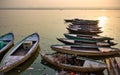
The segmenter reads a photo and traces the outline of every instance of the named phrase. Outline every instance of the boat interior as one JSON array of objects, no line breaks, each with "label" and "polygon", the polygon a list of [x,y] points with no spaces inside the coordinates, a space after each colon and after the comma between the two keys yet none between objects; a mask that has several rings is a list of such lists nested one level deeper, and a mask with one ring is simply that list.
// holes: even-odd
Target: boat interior
[{"label": "boat interior", "polygon": [[12,40],[0,40],[0,49],[1,49],[7,45],[7,43],[8,43]]},{"label": "boat interior", "polygon": [[97,44],[95,42],[91,42],[83,41],[76,41],[75,39],[75,43],[86,43],[93,44]]},{"label": "boat interior", "polygon": [[67,60],[67,64],[69,64],[77,66],[83,66],[85,62],[85,60],[77,59],[73,57],[72,58],[68,58]]},{"label": "boat interior", "polygon": [[89,47],[85,47],[75,46],[71,46],[71,49],[74,50],[81,50],[85,51],[83,50],[92,51],[99,51],[99,49],[97,48]]},{"label": "boat interior", "polygon": [[55,54],[51,57],[51,55],[47,55],[49,58],[53,58],[53,62],[55,58],[57,58],[59,62],[59,63],[72,65],[79,66],[83,66],[85,62],[85,60],[81,60],[81,59],[76,57],[76,56],[67,55],[61,54]]},{"label": "boat interior", "polygon": [[10,55],[15,56],[17,55],[18,56],[23,56],[27,54],[31,48],[36,42],[37,41],[26,41],[20,45],[17,49],[18,50],[16,50]]},{"label": "boat interior", "polygon": [[86,38],[92,38],[92,36],[85,36],[77,35],[77,37]]}]

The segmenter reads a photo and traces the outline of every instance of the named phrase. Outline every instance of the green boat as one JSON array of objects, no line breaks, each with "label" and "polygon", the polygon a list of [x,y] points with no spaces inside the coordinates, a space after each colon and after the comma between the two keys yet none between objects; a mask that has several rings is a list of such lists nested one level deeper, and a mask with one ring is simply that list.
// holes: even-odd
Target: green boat
[{"label": "green boat", "polygon": [[97,36],[89,35],[77,34],[73,34],[65,33],[64,36],[69,39],[78,40],[88,41],[93,42],[98,42],[108,40],[113,40],[113,38],[109,37],[101,36],[95,35]]},{"label": "green boat", "polygon": [[57,40],[67,45],[82,45],[93,46],[97,46],[108,47],[116,45],[118,43],[111,42],[107,43],[109,42],[93,42],[83,41],[75,40],[64,38],[57,38]]},{"label": "green boat", "polygon": [[1,61],[3,57],[8,50],[13,47],[14,43],[14,34],[12,33],[8,33],[6,34],[5,34],[0,37],[0,61]]}]

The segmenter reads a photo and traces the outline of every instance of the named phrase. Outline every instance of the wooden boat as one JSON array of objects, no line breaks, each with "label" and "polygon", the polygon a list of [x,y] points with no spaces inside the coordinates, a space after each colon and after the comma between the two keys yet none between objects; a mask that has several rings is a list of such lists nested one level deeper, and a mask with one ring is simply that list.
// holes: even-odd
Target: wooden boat
[{"label": "wooden boat", "polygon": [[6,72],[14,68],[24,62],[29,58],[30,58],[32,54],[36,51],[39,44],[39,35],[36,33],[34,33],[30,35],[25,38],[21,41],[19,42],[11,49],[9,51],[4,57],[0,64],[0,71],[1,73]]},{"label": "wooden boat", "polygon": [[[101,62],[96,61],[91,59],[79,57],[80,58],[68,57],[66,55],[62,55],[58,54],[60,55],[57,55],[53,54],[55,55],[51,54],[41,54],[42,59],[57,67],[58,68],[68,70],[79,72],[95,72],[102,71],[106,68],[107,68],[106,64]],[[72,62],[70,62],[71,59]]]},{"label": "wooden boat", "polygon": [[98,31],[101,29],[97,27],[95,27],[83,26],[76,25],[74,26],[69,26],[69,28],[82,30],[87,30]]},{"label": "wooden boat", "polygon": [[66,23],[71,22],[74,20],[72,19],[64,19],[64,20]]},{"label": "wooden boat", "polygon": [[89,35],[77,34],[71,34],[65,33],[64,36],[69,39],[78,40],[86,40],[90,41],[88,40],[93,41],[98,41],[96,42],[108,40],[113,40],[114,38],[102,36],[98,36],[94,35],[95,36]]},{"label": "wooden boat", "polygon": [[95,21],[88,21],[84,20],[86,21],[82,20],[84,21],[72,21],[72,24],[81,25],[98,25],[99,22],[97,20]]},{"label": "wooden boat", "polygon": [[72,24],[81,25],[97,25],[99,22],[99,20],[88,20],[80,19],[76,19],[72,21]]},{"label": "wooden boat", "polygon": [[102,31],[100,30],[94,30],[86,29],[82,29],[76,28],[78,29],[74,28],[67,28],[69,32],[69,33],[74,34],[83,34],[96,35],[100,33],[102,33]]},{"label": "wooden boat", "polygon": [[104,42],[93,42],[83,41],[75,40],[64,38],[57,38],[57,40],[67,45],[81,45],[94,46],[98,46],[109,47],[117,44],[118,43],[110,42],[112,43]]},{"label": "wooden boat", "polygon": [[120,49],[116,48],[105,47],[101,47],[93,46],[95,47],[91,46],[87,46],[73,45],[53,45],[51,46],[52,50],[59,52],[71,54],[77,55],[88,56],[109,56],[117,54],[120,52]]},{"label": "wooden boat", "polygon": [[80,19],[77,18],[73,19],[64,19],[64,20],[67,24],[68,22],[72,23],[74,21],[80,21],[81,20],[82,21],[84,19]]},{"label": "wooden boat", "polygon": [[112,67],[114,72],[116,72],[113,74],[118,75],[120,75],[120,57],[116,57],[114,58],[110,58],[109,60],[111,64],[111,68]]},{"label": "wooden boat", "polygon": [[114,62],[116,62],[117,66],[119,69],[119,74],[120,72],[120,57],[115,57],[114,60],[115,58]]},{"label": "wooden boat", "polygon": [[0,61],[4,55],[14,44],[14,34],[12,33],[8,33],[0,37]]},{"label": "wooden boat", "polygon": [[84,25],[86,26],[82,25],[77,25],[69,24],[68,27],[70,28],[74,28],[78,29],[76,28],[83,29],[87,29],[94,30],[98,30],[102,28],[102,27],[95,26],[89,25]]},{"label": "wooden boat", "polygon": [[64,21],[68,23],[69,22],[73,24],[80,25],[97,25],[99,22],[99,20],[89,20],[74,18],[76,19],[65,19]]}]

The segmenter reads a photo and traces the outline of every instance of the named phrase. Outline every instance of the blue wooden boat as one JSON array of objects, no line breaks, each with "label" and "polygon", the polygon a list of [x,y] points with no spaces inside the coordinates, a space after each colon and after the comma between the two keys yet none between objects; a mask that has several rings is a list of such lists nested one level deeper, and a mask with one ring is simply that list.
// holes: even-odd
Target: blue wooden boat
[{"label": "blue wooden boat", "polygon": [[24,62],[31,57],[36,50],[37,50],[39,43],[39,35],[36,33],[34,33],[30,35],[25,38],[16,44],[13,48],[9,50],[9,52],[5,55],[0,64],[0,73],[6,72],[14,68]]},{"label": "blue wooden boat", "polygon": [[13,47],[14,43],[14,34],[12,33],[8,33],[3,35],[0,37],[0,61],[1,61],[5,53],[12,47]]}]

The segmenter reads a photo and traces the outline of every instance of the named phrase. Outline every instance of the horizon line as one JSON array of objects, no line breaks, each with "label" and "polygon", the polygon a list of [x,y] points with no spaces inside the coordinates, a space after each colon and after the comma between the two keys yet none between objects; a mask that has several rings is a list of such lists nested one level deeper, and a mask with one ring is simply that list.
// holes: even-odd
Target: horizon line
[{"label": "horizon line", "polygon": [[35,7],[30,8],[32,7],[24,7],[26,8],[22,7],[13,8],[15,7],[10,7],[8,8],[0,8],[0,10],[120,10],[120,8],[90,8],[84,7],[86,8],[73,7],[64,7],[66,8],[60,7],[55,7],[57,8],[53,7],[49,7],[51,8],[45,7],[39,7],[41,8],[37,7],[39,8]]}]

